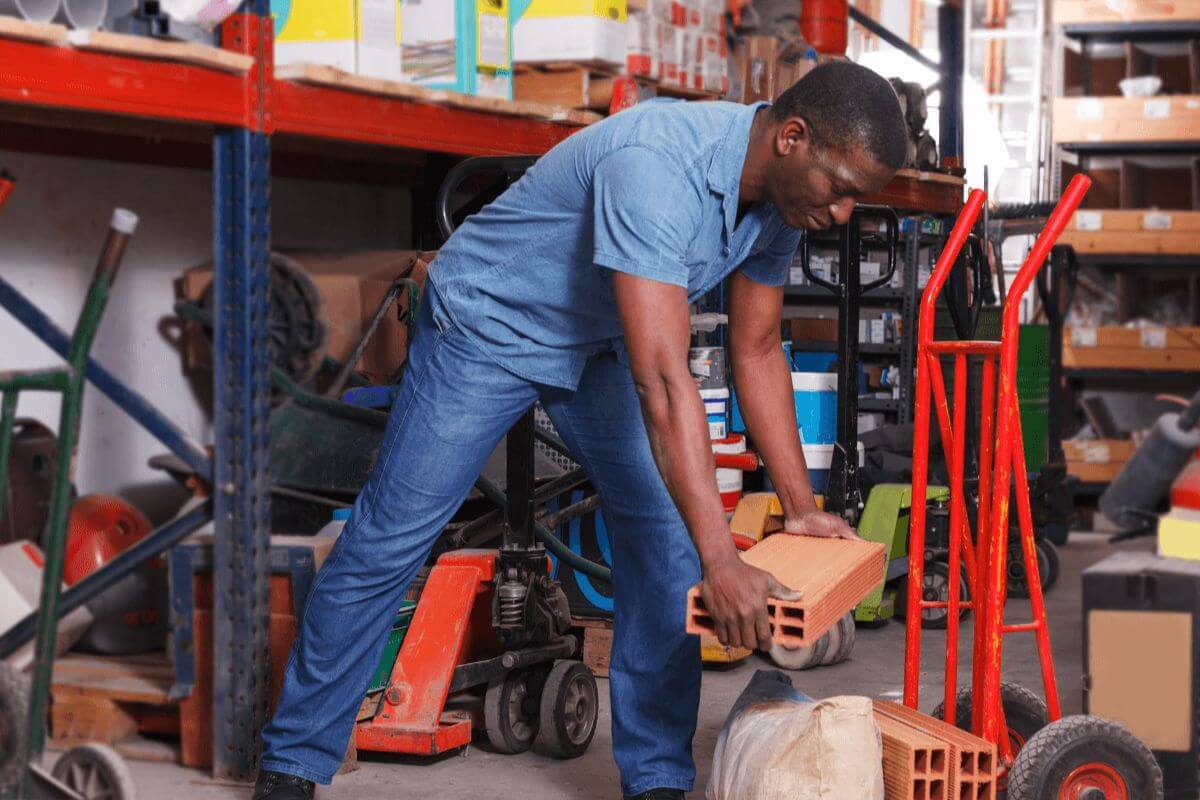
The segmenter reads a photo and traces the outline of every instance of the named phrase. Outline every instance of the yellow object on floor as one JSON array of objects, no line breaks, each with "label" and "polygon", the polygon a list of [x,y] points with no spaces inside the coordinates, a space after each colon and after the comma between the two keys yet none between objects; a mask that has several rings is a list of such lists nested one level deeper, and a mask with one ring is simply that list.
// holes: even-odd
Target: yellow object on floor
[{"label": "yellow object on floor", "polygon": [[738,662],[750,656],[753,651],[746,648],[738,648],[722,645],[714,635],[702,635],[701,640],[701,649],[702,663],[715,663],[730,664]]},{"label": "yellow object on floor", "polygon": [[1158,532],[1158,548],[1160,556],[1200,561],[1200,512],[1176,509],[1160,518]]}]

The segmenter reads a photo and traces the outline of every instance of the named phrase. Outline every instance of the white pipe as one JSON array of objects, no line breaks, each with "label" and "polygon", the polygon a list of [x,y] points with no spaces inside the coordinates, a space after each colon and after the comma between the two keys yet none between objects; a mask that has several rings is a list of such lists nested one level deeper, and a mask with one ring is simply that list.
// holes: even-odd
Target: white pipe
[{"label": "white pipe", "polygon": [[138,6],[138,0],[108,0],[108,6],[105,17],[104,26],[105,30],[115,30],[115,25],[116,21],[131,14],[137,10]]},{"label": "white pipe", "polygon": [[0,15],[16,16],[29,21],[38,22],[49,22],[54,19],[60,8],[60,0],[0,0]]},{"label": "white pipe", "polygon": [[108,5],[107,0],[61,0],[61,7],[55,21],[67,25],[73,29],[88,30],[98,29],[105,21]]}]

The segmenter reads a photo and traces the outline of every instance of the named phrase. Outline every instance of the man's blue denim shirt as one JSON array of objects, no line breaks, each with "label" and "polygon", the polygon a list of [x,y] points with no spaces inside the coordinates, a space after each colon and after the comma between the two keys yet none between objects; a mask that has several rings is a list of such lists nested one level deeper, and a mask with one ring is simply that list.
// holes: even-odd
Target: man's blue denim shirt
[{"label": "man's blue denim shirt", "polygon": [[498,199],[468,219],[442,248],[431,268],[430,279],[449,317],[497,363],[522,378],[557,387],[575,389],[587,358],[606,349],[624,350],[610,269],[684,287],[693,302],[738,269],[759,283],[775,286],[785,283],[800,234],[783,223],[773,205],[758,202],[737,222],[739,185],[753,118],[766,104],[748,106],[730,103],[657,100],[637,105],[578,132],[552,149]]}]

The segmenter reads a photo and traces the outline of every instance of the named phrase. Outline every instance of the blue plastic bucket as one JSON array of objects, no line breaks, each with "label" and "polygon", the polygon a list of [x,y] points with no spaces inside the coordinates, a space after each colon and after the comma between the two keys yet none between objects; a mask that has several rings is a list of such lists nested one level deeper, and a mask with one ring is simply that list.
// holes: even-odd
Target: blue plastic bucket
[{"label": "blue plastic bucket", "polygon": [[833,373],[803,372],[795,372],[791,374],[797,425],[800,429],[803,442],[807,444],[831,444],[836,441],[837,407],[837,375]]}]

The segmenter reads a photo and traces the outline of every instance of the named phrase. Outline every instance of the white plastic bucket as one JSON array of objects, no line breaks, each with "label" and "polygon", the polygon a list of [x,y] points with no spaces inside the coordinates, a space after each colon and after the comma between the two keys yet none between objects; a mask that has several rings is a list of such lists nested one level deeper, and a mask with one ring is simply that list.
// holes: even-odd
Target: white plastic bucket
[{"label": "white plastic bucket", "polygon": [[[831,467],[835,445],[831,444],[812,444],[804,443],[803,448],[806,463],[813,491],[818,494],[823,493],[826,488]],[[865,450],[863,444],[858,442],[858,463],[860,467],[865,463]]]},{"label": "white plastic bucket", "polygon": [[0,15],[14,16],[31,22],[49,22],[54,19],[60,8],[60,0],[0,0]]},{"label": "white plastic bucket", "polygon": [[832,444],[836,439],[838,378],[836,373],[800,372],[792,372],[791,376],[797,425],[801,429],[803,442],[815,444]]}]

